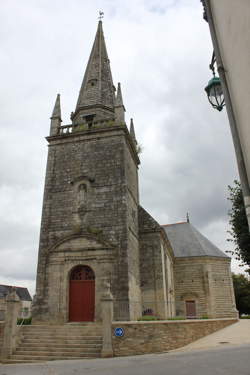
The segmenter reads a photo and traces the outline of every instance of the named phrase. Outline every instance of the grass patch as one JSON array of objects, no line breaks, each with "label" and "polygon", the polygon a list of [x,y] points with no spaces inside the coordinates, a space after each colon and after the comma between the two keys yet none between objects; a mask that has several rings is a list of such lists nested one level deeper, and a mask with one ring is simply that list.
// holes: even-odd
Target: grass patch
[{"label": "grass patch", "polygon": [[177,317],[168,318],[167,320],[186,320],[186,318],[181,316],[177,316]]}]

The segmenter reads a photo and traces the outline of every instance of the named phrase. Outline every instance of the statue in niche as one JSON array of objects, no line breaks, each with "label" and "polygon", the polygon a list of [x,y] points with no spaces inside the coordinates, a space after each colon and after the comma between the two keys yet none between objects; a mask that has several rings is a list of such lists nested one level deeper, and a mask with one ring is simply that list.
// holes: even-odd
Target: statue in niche
[{"label": "statue in niche", "polygon": [[85,184],[80,184],[78,188],[78,201],[77,203],[78,209],[83,207],[86,203],[87,188]]},{"label": "statue in niche", "polygon": [[73,213],[74,227],[74,232],[80,232],[86,225],[88,211],[87,192],[88,189],[86,184],[82,182],[76,187],[75,194],[76,194],[75,199],[75,208]]}]

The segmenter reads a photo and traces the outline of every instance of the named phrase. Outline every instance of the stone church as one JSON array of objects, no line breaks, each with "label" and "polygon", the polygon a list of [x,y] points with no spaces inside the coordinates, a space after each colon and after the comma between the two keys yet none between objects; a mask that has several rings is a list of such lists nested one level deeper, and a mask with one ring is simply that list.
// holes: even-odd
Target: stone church
[{"label": "stone church", "polygon": [[138,168],[140,163],[133,121],[131,121],[129,131],[125,121],[125,112],[120,83],[116,91],[113,81],[102,28],[102,21],[99,21],[96,35],[83,80],[75,110],[71,115],[71,124],[62,126],[60,103],[60,98],[58,94],[51,118],[50,134],[47,138],[48,144],[48,153],[38,259],[36,294],[33,304],[33,321],[56,323],[91,321],[101,321],[100,300],[106,289],[110,287],[114,300],[114,320],[137,320],[144,315],[153,315],[161,319],[165,319],[177,316],[192,318],[208,317],[215,318],[236,316],[235,303],[230,270],[230,259],[201,234],[188,222],[162,226],[156,222],[144,208],[140,206],[138,190]]}]

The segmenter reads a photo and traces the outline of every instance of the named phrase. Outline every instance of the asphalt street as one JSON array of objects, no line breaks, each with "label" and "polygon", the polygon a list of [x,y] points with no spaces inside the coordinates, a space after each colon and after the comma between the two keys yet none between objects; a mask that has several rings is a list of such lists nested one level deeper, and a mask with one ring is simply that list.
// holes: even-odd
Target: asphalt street
[{"label": "asphalt street", "polygon": [[227,344],[221,344],[221,347],[206,350],[202,350],[187,352],[172,352],[168,353],[106,359],[102,359],[70,361],[56,361],[37,364],[0,365],[0,375],[83,375],[179,375],[250,375],[250,345],[227,346]]}]

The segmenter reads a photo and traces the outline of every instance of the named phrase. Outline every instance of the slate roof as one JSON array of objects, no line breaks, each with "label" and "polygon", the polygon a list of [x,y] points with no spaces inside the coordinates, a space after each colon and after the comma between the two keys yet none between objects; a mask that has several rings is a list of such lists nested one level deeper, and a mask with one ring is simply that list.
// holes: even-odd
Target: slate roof
[{"label": "slate roof", "polygon": [[228,258],[228,256],[219,249],[213,244],[197,230],[194,226],[187,222],[165,225],[161,226],[165,231],[172,247],[175,257],[198,257],[207,256]]},{"label": "slate roof", "polygon": [[0,284],[0,298],[4,298],[9,292],[12,288],[15,289],[15,290],[17,294],[20,299],[20,300],[25,301],[32,301],[32,299],[29,292],[27,288],[14,286],[6,285],[4,285]]}]

